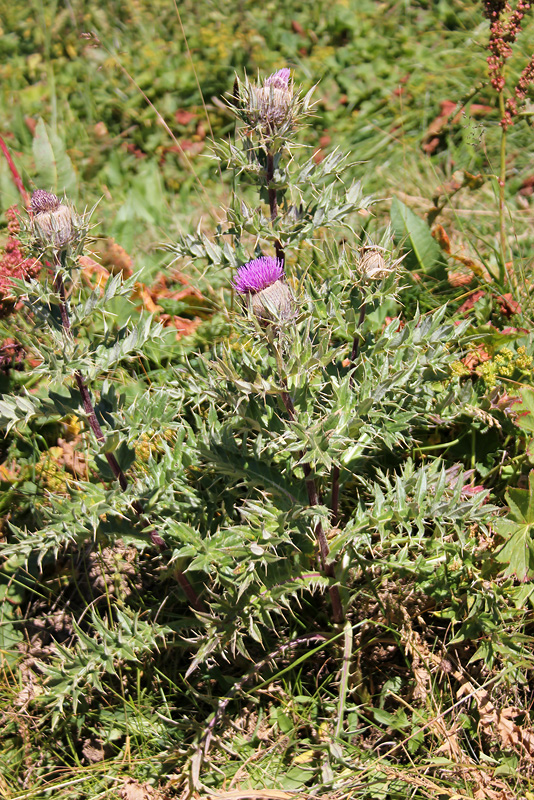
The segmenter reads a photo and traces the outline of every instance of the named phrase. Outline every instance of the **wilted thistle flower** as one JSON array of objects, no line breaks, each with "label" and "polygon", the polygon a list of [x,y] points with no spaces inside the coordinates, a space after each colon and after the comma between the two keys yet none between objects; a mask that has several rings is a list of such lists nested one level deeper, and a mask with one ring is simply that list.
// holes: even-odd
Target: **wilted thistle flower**
[{"label": "wilted thistle flower", "polygon": [[370,280],[381,280],[394,273],[401,259],[397,260],[388,266],[379,248],[371,246],[363,248],[362,256],[357,266],[358,270],[362,276]]},{"label": "wilted thistle flower", "polygon": [[31,200],[31,209],[33,213],[32,224],[32,232],[36,246],[45,248],[51,247],[55,250],[61,250],[79,238],[79,231],[80,221],[74,211],[69,205],[62,203],[56,195],[43,190],[38,190],[33,193]]},{"label": "wilted thistle flower", "polygon": [[238,270],[233,283],[234,287],[239,294],[247,297],[257,318],[264,323],[285,320],[291,317],[293,312],[293,298],[290,290],[285,281],[285,275],[282,260],[266,256],[251,261],[242,266]]},{"label": "wilted thistle flower", "polygon": [[249,122],[254,125],[259,123],[265,135],[273,135],[287,122],[291,121],[292,115],[293,87],[291,80],[291,74],[289,68],[284,68],[270,75],[261,86],[252,86],[247,107]]}]

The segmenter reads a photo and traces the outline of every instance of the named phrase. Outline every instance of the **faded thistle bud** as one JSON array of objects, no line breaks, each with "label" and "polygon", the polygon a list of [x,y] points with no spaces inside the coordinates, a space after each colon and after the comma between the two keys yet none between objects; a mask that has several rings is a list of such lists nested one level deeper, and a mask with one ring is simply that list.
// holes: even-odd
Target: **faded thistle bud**
[{"label": "faded thistle bud", "polygon": [[42,190],[38,190],[33,193],[31,200],[31,209],[33,213],[32,224],[32,232],[35,244],[39,247],[44,248],[50,247],[55,250],[62,250],[72,243],[76,243],[80,238],[80,221],[72,207],[60,201],[56,195]]},{"label": "faded thistle bud", "polygon": [[372,280],[382,280],[395,272],[397,266],[400,261],[396,261],[388,266],[379,248],[371,246],[369,247],[364,247],[361,258],[358,264],[357,269],[363,277]]},{"label": "faded thistle bud", "polygon": [[265,324],[272,322],[285,321],[293,316],[294,306],[293,296],[285,281],[285,275],[282,260],[267,256],[250,261],[238,269],[233,285],[237,292],[248,299],[254,313],[259,320]]},{"label": "faded thistle bud", "polygon": [[266,79],[261,86],[252,86],[249,96],[247,110],[250,123],[260,125],[265,135],[274,135],[286,123],[292,121],[293,101],[293,86],[291,80],[291,73],[287,67],[274,73]]}]

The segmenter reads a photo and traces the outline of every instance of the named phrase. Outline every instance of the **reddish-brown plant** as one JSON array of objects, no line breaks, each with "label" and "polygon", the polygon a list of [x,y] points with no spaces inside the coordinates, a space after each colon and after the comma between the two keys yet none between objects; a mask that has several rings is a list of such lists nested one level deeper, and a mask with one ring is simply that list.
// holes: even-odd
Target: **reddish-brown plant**
[{"label": "reddish-brown plant", "polygon": [[[512,8],[511,3],[504,0],[483,0],[484,11],[485,15],[490,21],[490,37],[488,45],[489,55],[487,59],[491,83],[494,89],[501,95],[505,89],[505,69],[506,63],[512,55],[514,45],[522,29],[522,20],[532,7],[530,0],[518,0],[516,8]],[[519,112],[519,106],[525,99],[528,88],[534,81],[534,56],[522,72],[518,82],[514,89],[514,96],[507,99],[504,113],[501,120],[501,125],[505,131],[509,126],[514,124],[513,119]]]}]

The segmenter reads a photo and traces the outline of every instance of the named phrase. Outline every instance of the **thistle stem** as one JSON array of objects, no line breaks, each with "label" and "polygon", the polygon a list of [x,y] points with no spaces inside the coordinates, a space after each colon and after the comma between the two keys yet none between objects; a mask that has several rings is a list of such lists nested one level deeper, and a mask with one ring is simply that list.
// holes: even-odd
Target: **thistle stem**
[{"label": "thistle stem", "polygon": [[[75,379],[82,398],[82,404],[90,426],[99,444],[105,444],[106,438],[98,421],[90,395],[82,374],[77,370],[74,374]],[[60,313],[64,330],[69,333],[71,332],[71,325],[66,300],[66,294],[63,280],[60,269],[63,266],[58,256],[56,256],[56,264],[55,287],[58,292],[60,299]],[[125,491],[128,486],[128,481],[125,474],[113,453],[105,453],[106,459],[114,476],[118,481],[122,490]]]},{"label": "thistle stem", "polygon": [[331,500],[332,522],[332,527],[337,527],[339,519],[339,481],[340,471],[339,466],[335,465],[332,468],[332,487]]},{"label": "thistle stem", "polygon": [[[314,533],[318,544],[322,571],[328,578],[335,578],[334,564],[328,561],[329,549],[326,537],[321,523],[319,520],[316,524]],[[316,482],[312,475],[312,469],[309,463],[304,463],[303,468],[307,493],[310,506],[315,506],[319,504]],[[329,587],[329,593],[332,606],[333,618],[335,623],[339,623],[343,621],[344,615],[338,586],[334,585]],[[282,399],[286,408],[289,418],[295,422],[297,418],[296,411],[291,396],[286,392],[282,392]]]},{"label": "thistle stem", "polygon": [[[360,338],[357,334],[354,338],[353,343],[350,360],[354,364],[358,354],[359,348]],[[365,319],[366,311],[366,303],[364,302],[361,307],[358,322],[358,328],[361,328]]]},{"label": "thistle stem", "polygon": [[[315,536],[319,549],[321,566],[323,574],[330,578],[335,578],[334,564],[328,561],[329,550],[326,537],[321,522],[317,521],[315,528]],[[276,188],[273,184],[274,180],[274,154],[268,150],[267,155],[266,179],[271,217],[271,223],[273,227],[278,214],[278,205]],[[307,493],[310,506],[315,506],[319,504],[316,482],[312,476],[312,469],[309,463],[304,463],[303,468]],[[335,623],[341,623],[344,618],[343,609],[338,586],[329,586],[329,593],[332,606],[332,614]],[[289,393],[284,391],[281,396],[290,419],[295,422],[297,416],[293,402]],[[280,240],[275,238],[276,257],[284,262],[285,256]],[[282,377],[281,360],[277,352],[277,357],[280,374]]]},{"label": "thistle stem", "polygon": [[[80,371],[76,370],[74,375],[82,400],[82,404],[90,426],[99,444],[103,444],[107,441],[97,417],[88,388]],[[56,254],[54,259],[55,273],[55,288],[60,298],[59,307],[63,328],[67,334],[71,335],[71,324],[67,304],[65,287],[61,271],[65,268],[65,255],[63,251],[61,254]],[[180,571],[177,575],[177,579],[189,602],[196,610],[203,611],[205,607],[193,588],[186,575]],[[113,453],[105,453],[106,460],[115,478],[119,482],[122,492],[128,488],[128,480]],[[149,523],[143,519],[143,507],[139,501],[136,500],[131,504],[142,525],[146,527]],[[166,544],[156,531],[152,530],[148,534],[152,542],[162,550],[166,549]]]},{"label": "thistle stem", "polygon": [[[271,219],[271,223],[273,226],[278,214],[278,204],[276,188],[273,184],[274,182],[274,154],[267,150],[266,179],[268,194]],[[283,261],[285,260],[284,250],[280,241],[277,237],[274,243],[276,255],[277,258]]]}]

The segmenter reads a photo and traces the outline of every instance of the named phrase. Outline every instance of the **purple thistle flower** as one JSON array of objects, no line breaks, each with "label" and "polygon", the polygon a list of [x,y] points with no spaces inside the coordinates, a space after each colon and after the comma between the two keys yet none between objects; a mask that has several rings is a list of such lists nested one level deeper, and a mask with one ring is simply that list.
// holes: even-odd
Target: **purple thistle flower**
[{"label": "purple thistle flower", "polygon": [[238,268],[233,284],[236,291],[240,294],[254,294],[259,292],[285,277],[283,262],[279,259],[268,256],[263,256],[249,262]]},{"label": "purple thistle flower", "polygon": [[57,196],[44,190],[39,189],[32,193],[31,202],[31,209],[35,214],[50,211],[56,211],[60,205],[60,201]]},{"label": "purple thistle flower", "polygon": [[284,68],[269,76],[265,81],[263,85],[267,87],[272,86],[277,89],[288,90],[289,86],[289,82],[291,73],[289,68]]},{"label": "purple thistle flower", "polygon": [[262,133],[266,136],[273,136],[285,125],[291,123],[293,111],[293,86],[291,82],[291,73],[288,68],[284,68],[269,76],[259,85],[252,85],[248,99],[249,123],[260,126]]}]

